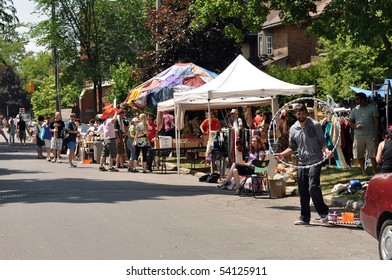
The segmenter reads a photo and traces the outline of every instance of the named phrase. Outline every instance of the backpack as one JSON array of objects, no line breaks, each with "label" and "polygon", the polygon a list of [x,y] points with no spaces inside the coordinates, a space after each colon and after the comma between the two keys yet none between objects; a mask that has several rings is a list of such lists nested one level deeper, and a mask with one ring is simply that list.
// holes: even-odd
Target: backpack
[{"label": "backpack", "polygon": [[204,175],[199,178],[199,182],[206,182],[209,175],[210,174],[205,174],[207,175]]},{"label": "backpack", "polygon": [[217,183],[219,178],[220,178],[220,174],[216,173],[211,173],[213,174],[208,175],[206,182],[209,183]]},{"label": "backpack", "polygon": [[216,173],[211,173],[213,174],[208,174],[204,175],[199,178],[199,182],[216,183],[217,183],[218,179],[220,178],[220,174]]}]

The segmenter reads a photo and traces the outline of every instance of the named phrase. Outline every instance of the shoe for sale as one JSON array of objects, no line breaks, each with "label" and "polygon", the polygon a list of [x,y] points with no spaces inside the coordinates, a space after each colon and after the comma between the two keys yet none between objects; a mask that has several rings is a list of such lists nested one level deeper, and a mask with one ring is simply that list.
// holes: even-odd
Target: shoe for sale
[{"label": "shoe for sale", "polygon": [[328,216],[324,214],[322,215],[320,215],[320,220],[319,218],[320,223],[327,223],[328,219]]},{"label": "shoe for sale", "polygon": [[304,221],[302,217],[301,217],[293,223],[295,224],[293,225],[309,225],[309,221]]},{"label": "shoe for sale", "polygon": [[110,167],[108,171],[111,172],[119,172],[119,170],[114,167],[111,167],[111,169]]},{"label": "shoe for sale", "polygon": [[108,171],[105,167],[101,166],[100,168],[99,166],[99,171]]}]

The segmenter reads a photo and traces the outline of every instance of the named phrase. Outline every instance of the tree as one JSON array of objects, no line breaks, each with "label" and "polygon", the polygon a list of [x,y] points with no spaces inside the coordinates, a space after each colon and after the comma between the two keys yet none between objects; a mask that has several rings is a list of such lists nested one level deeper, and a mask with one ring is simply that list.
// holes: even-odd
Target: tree
[{"label": "tree", "polygon": [[140,81],[140,77],[137,77],[136,73],[138,73],[137,67],[132,67],[125,62],[121,62],[118,67],[112,66],[110,68],[110,72],[112,79],[112,89],[106,93],[106,99],[112,102],[115,98],[119,101],[125,100],[130,89],[134,88],[138,85],[138,81]]},{"label": "tree", "polygon": [[242,42],[244,38],[244,34],[241,30],[246,29],[256,33],[260,31],[262,25],[265,21],[269,12],[271,9],[280,10],[278,6],[286,4],[289,5],[293,8],[302,8],[302,6],[296,3],[304,1],[290,1],[292,0],[281,1],[271,0],[273,1],[259,0],[195,0],[191,6],[191,10],[195,15],[192,26],[197,29],[201,26],[205,26],[209,24],[214,23],[219,19],[228,20],[227,24],[224,28],[224,32],[226,37],[235,39],[238,42]]},{"label": "tree", "polygon": [[[270,10],[280,10],[279,16],[288,24],[296,24],[309,23],[310,27],[309,31],[321,37],[333,40],[339,35],[350,37],[354,44],[368,46],[377,48],[381,51],[376,63],[380,65],[391,65],[392,59],[392,1],[378,0],[358,0],[354,1],[340,0],[331,0],[320,14],[318,20],[312,20],[312,14],[317,14],[317,1],[308,0],[204,0],[196,0],[191,8],[196,15],[195,24],[200,23],[206,24],[214,21],[217,16],[224,18],[231,17],[239,19],[242,23],[243,27],[247,28],[254,32],[260,31],[262,24]],[[226,35],[235,38],[239,41],[243,40],[237,28],[231,27],[234,31],[226,32]]]},{"label": "tree", "polygon": [[[197,30],[192,29],[191,24],[195,17],[193,12],[188,9],[195,0],[165,0],[159,9],[151,10],[149,16],[146,26],[152,33],[158,49],[145,55],[150,59],[150,64],[153,70],[145,76],[146,79],[170,66],[177,62],[191,62],[209,69],[215,71],[219,72],[227,67],[241,51],[240,44],[224,36],[224,27],[228,24],[229,20],[224,21],[218,18],[214,22],[201,27]],[[230,22],[236,22],[233,18]]]},{"label": "tree", "polygon": [[62,65],[63,71],[68,72],[65,77],[73,76],[75,81],[93,81],[95,93],[98,89],[98,111],[102,111],[102,82],[109,79],[109,67],[123,61],[134,62],[136,55],[140,49],[144,49],[148,44],[150,36],[143,27],[147,5],[152,1],[146,0],[119,0],[115,1],[103,0],[36,0],[41,11],[52,15],[51,19],[40,23],[34,31],[36,35],[41,35],[40,43],[58,47]]},{"label": "tree", "polygon": [[13,28],[18,21],[18,19],[16,16],[16,10],[14,6],[12,0],[0,0],[0,35],[5,36],[8,32],[8,28]]},{"label": "tree", "polygon": [[318,90],[318,95],[323,96],[330,95],[337,101],[353,98],[353,91],[348,87],[352,85],[365,88],[370,88],[370,81],[383,82],[388,69],[386,66],[379,65],[378,60],[378,56],[380,52],[380,48],[374,48],[364,45],[356,45],[350,37],[339,36],[334,40],[320,39],[327,56],[321,59],[317,66],[320,71],[320,74],[317,80]]},{"label": "tree", "polygon": [[57,95],[56,93],[54,77],[45,77],[39,89],[35,91],[32,95],[31,100],[32,105],[35,115],[53,116],[56,111],[56,103]]},{"label": "tree", "polygon": [[27,97],[27,92],[22,89],[21,81],[20,78],[15,71],[12,66],[6,65],[0,63],[0,110],[4,116],[7,112],[7,107],[9,115],[15,116],[19,112],[19,108],[24,107],[27,111],[30,110],[30,104]]},{"label": "tree", "polygon": [[18,33],[16,29],[18,25],[18,19],[16,16],[16,10],[11,0],[0,0],[0,63],[16,65],[24,53],[24,45],[26,42],[26,38]]},{"label": "tree", "polygon": [[35,81],[35,88],[38,89],[40,84],[44,78],[50,76],[51,70],[51,56],[49,53],[40,51],[42,52],[36,53],[30,53],[24,58],[22,58],[18,66],[18,72],[23,82],[24,88],[28,89],[27,88],[27,81]]}]

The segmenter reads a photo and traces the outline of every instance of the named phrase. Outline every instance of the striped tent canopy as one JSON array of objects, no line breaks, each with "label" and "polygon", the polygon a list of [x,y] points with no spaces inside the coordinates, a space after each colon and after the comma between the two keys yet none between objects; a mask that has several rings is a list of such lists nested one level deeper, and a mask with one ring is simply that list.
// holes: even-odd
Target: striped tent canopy
[{"label": "striped tent canopy", "polygon": [[127,96],[125,103],[136,109],[143,109],[147,107],[154,108],[154,110],[159,102],[165,101],[173,98],[173,93],[187,91],[199,87],[212,80],[217,76],[217,74],[192,63],[177,63],[145,82],[130,91]]}]

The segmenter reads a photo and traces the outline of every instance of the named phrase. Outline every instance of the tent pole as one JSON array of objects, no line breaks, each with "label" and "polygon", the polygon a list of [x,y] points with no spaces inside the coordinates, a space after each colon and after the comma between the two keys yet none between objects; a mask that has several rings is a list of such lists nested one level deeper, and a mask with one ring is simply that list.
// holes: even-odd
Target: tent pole
[{"label": "tent pole", "polygon": [[389,95],[392,89],[390,81],[388,79],[388,86],[387,91],[385,95],[386,111],[386,131],[388,131],[389,123]]},{"label": "tent pole", "polygon": [[[208,146],[210,143],[211,137],[211,115],[210,100],[210,91],[208,91],[208,119],[209,129],[208,140],[207,145]],[[213,171],[212,154],[211,152],[211,158],[210,173],[212,174],[214,170]],[[207,147],[206,151],[207,150],[208,151],[209,150],[208,147]]]},{"label": "tent pole", "polygon": [[[180,172],[180,142],[179,135],[180,137],[179,127],[177,123],[175,123],[175,136],[176,150],[177,168],[177,173],[179,176]],[[176,106],[174,106],[174,118],[176,121],[177,117]]]}]

